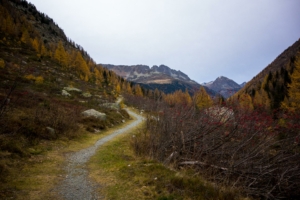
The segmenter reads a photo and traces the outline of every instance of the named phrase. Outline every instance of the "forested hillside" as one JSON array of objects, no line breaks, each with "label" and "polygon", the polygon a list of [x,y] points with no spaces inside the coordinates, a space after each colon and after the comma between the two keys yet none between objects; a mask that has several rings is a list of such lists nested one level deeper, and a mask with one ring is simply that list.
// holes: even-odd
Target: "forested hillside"
[{"label": "forested hillside", "polygon": [[12,0],[0,0],[0,7],[0,128],[0,200],[9,196],[14,196],[15,186],[9,184],[19,176],[18,172],[26,165],[30,165],[38,162],[38,157],[51,149],[50,141],[69,141],[90,133],[99,134],[103,130],[124,122],[130,117],[124,109],[123,111],[122,103],[115,103],[121,93],[142,96],[145,91],[138,85],[134,85],[101,66],[97,66],[93,60],[82,47],[69,39],[53,20],[45,14],[41,13],[31,4],[26,1]]},{"label": "forested hillside", "polygon": [[137,154],[151,157],[169,166],[181,169],[193,169],[197,173],[221,187],[225,185],[226,187],[237,188],[245,195],[260,199],[298,199],[300,195],[298,187],[300,180],[299,172],[300,146],[300,115],[300,64],[299,41],[277,58],[274,62],[260,73],[239,92],[225,101],[221,98],[212,99],[202,87],[192,98],[185,92],[176,92],[165,96],[161,102],[141,101],[137,97],[127,98],[128,104],[133,104],[152,113],[148,118],[144,133],[135,138],[133,146]]},{"label": "forested hillside", "polygon": [[280,109],[284,100],[295,95],[296,93],[288,91],[290,87],[292,77],[294,72],[296,68],[299,68],[300,50],[300,39],[282,53],[270,64],[265,68],[257,75],[253,79],[247,83],[245,87],[238,92],[235,96],[238,96],[242,94],[247,94],[251,96],[253,106],[260,106],[262,105],[269,109]]}]

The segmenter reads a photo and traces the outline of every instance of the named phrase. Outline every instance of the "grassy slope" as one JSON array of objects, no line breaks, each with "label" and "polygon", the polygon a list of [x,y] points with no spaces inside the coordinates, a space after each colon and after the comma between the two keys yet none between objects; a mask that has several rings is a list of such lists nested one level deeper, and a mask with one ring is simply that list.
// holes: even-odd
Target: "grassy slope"
[{"label": "grassy slope", "polygon": [[[9,98],[10,102],[5,106],[5,113],[0,116],[0,199],[6,199],[11,197],[15,199],[41,199],[40,197],[48,193],[50,188],[62,178],[60,166],[64,159],[63,154],[69,151],[71,146],[78,149],[83,147],[82,141],[90,140],[93,141],[97,138],[102,137],[102,134],[97,134],[86,131],[100,130],[117,126],[127,117],[125,112],[112,110],[107,108],[99,107],[102,102],[115,102],[115,95],[111,94],[113,90],[110,86],[98,87],[92,83],[79,80],[72,70],[64,69],[51,59],[49,57],[39,58],[32,48],[0,32],[0,58],[5,61],[5,67],[0,69],[0,105],[3,105],[3,101],[17,78],[17,85]],[[72,98],[66,98],[61,95],[61,90],[65,87],[70,85],[79,88],[85,92],[91,93],[94,97],[88,98],[83,97],[80,93],[71,92]],[[81,112],[92,108],[107,114],[107,120],[103,121],[82,117]],[[25,78],[26,75],[41,76],[45,79],[42,83],[38,84],[33,80]],[[49,134],[45,128],[49,126],[56,130],[55,134]]]},{"label": "grassy slope", "polygon": [[62,169],[65,161],[65,157],[64,155],[70,152],[77,151],[90,146],[94,144],[98,140],[112,133],[113,131],[122,127],[131,122],[129,120],[128,122],[114,127],[114,128],[107,130],[97,134],[90,133],[83,130],[79,130],[85,133],[71,141],[69,140],[60,140],[49,142],[40,143],[40,144],[32,148],[36,150],[43,150],[39,155],[34,157],[26,162],[24,167],[19,171],[14,171],[11,177],[12,178],[10,182],[6,184],[6,188],[13,188],[13,190],[7,192],[5,196],[1,197],[8,200],[11,196],[14,199],[59,199],[59,196],[55,192],[55,188],[60,181],[62,181],[65,176],[64,170]]}]

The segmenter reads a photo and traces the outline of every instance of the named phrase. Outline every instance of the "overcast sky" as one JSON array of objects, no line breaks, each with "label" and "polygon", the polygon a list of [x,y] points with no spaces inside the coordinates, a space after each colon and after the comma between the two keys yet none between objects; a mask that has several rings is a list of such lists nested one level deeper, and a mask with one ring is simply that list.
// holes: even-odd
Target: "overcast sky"
[{"label": "overcast sky", "polygon": [[63,29],[67,36],[85,49],[97,63],[130,65],[143,64],[151,66],[163,64],[185,73],[192,79],[200,83],[214,80],[219,76],[225,76],[239,83],[250,80],[278,56],[282,52],[300,38],[300,0],[171,0],[33,0],[29,0],[40,11],[48,15]]}]

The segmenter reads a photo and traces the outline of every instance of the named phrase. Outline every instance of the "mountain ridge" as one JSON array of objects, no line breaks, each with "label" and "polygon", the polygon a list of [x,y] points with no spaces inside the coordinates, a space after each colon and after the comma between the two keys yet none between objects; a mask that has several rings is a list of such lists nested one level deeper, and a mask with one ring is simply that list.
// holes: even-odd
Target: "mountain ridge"
[{"label": "mountain ridge", "polygon": [[[128,79],[127,80],[136,82],[141,83],[145,83],[145,79],[146,79],[148,84],[152,82],[150,81],[157,80],[160,78],[169,78],[178,80],[188,82],[192,84],[198,84],[197,82],[192,80],[184,73],[179,70],[175,70],[163,64],[158,66],[154,64],[151,68],[147,65],[137,64],[139,65],[122,65],[102,64],[98,64],[115,72],[124,78]],[[162,76],[166,75],[170,77],[159,77]],[[152,77],[149,80],[148,77]],[[158,82],[153,82],[156,83],[160,83]]]},{"label": "mountain ridge", "polygon": [[[151,67],[144,65],[140,64],[136,65],[122,65],[102,64],[98,64],[98,66],[101,66],[114,72],[118,75],[124,78],[128,81],[134,82],[139,84],[147,89],[155,90],[156,88],[162,91],[167,94],[172,93],[178,90],[182,90],[183,91],[188,90],[191,94],[200,89],[201,85],[195,81],[190,79],[189,76],[179,70],[175,70],[165,65],[154,65]],[[211,96],[215,96],[216,94],[214,91],[204,86],[206,90]]]},{"label": "mountain ridge", "polygon": [[[288,89],[291,82],[290,77],[295,67],[296,56],[300,53],[300,38],[288,47],[280,54],[268,65],[259,73],[248,82],[235,96],[238,97],[244,94],[250,95],[253,99],[254,102],[259,102],[266,105],[267,107],[275,110],[281,108],[281,105],[285,98],[289,98]],[[259,100],[263,98],[263,101]]]},{"label": "mountain ridge", "polygon": [[214,80],[207,83],[203,83],[203,85],[211,89],[220,94],[225,98],[227,98],[231,96],[242,88],[241,84],[236,83],[236,82],[231,79],[228,78],[224,76],[220,76]]},{"label": "mountain ridge", "polygon": [[97,64],[106,68],[115,72],[115,73],[129,81],[135,82],[140,84],[144,87],[148,89],[153,89],[157,88],[167,93],[175,92],[176,90],[180,90],[184,91],[186,89],[192,93],[198,90],[201,86],[205,87],[206,91],[212,96],[219,94],[226,98],[229,97],[242,88],[241,84],[238,84],[232,80],[224,76],[220,76],[214,81],[208,83],[200,84],[193,80],[187,75],[183,72],[179,70],[175,70],[163,64],[158,66],[154,65],[151,67],[144,65],[140,64],[136,65],[124,65],[102,64]]}]

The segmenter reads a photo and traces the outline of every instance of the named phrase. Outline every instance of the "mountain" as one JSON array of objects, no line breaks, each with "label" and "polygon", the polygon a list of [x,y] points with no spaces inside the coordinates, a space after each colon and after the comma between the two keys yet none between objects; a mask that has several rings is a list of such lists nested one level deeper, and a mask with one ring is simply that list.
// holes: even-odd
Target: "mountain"
[{"label": "mountain", "polygon": [[244,82],[240,84],[240,86],[241,88],[245,86],[247,83],[248,82]]},{"label": "mountain", "polygon": [[203,83],[203,85],[212,90],[216,92],[217,93],[221,94],[224,98],[227,98],[231,96],[235,93],[241,89],[243,84],[240,85],[235,82],[227,77],[221,76],[214,81],[209,82],[207,83]]},{"label": "mountain", "polygon": [[[300,38],[296,42],[285,50],[273,61],[259,73],[250,81],[238,92],[236,94],[237,97],[243,94],[247,94],[251,96],[254,102],[257,101],[268,104],[267,106],[272,109],[276,109],[280,108],[281,104],[285,97],[288,97],[288,85],[290,82],[290,74],[292,74],[295,66],[295,62],[300,53]],[[258,100],[262,98],[264,100]]]},{"label": "mountain", "polygon": [[129,81],[146,84],[150,84],[152,83],[157,84],[161,84],[170,83],[174,80],[177,80],[192,84],[199,84],[192,80],[185,74],[179,70],[179,71],[174,70],[164,65],[150,67],[146,65],[136,65],[128,66],[124,65],[120,65],[100,64],[104,67],[115,72],[117,74],[121,76]]},{"label": "mountain", "polygon": [[[131,84],[107,69],[97,66],[83,48],[68,39],[62,30],[50,17],[38,11],[35,6],[24,0],[0,0],[0,128],[0,199],[32,199],[27,195],[27,190],[17,189],[13,183],[21,183],[25,186],[26,182],[25,177],[27,173],[19,173],[28,166],[32,166],[39,160],[45,160],[49,150],[57,148],[56,141],[66,141],[87,136],[91,133],[96,134],[101,130],[123,123],[125,119],[129,119],[129,114],[118,106],[114,106],[119,93],[125,90],[121,85],[132,92]],[[95,117],[86,118],[85,115],[94,115]]]},{"label": "mountain", "polygon": [[[149,89],[155,90],[156,88],[162,91],[167,94],[167,93],[171,93],[177,90],[181,90],[183,91],[187,90],[192,93],[200,88],[201,85],[196,82],[192,80],[184,73],[179,70],[178,71],[170,68],[164,65],[150,67],[146,65],[130,65],[132,66],[122,65],[100,64],[98,65],[113,71],[118,75],[126,79],[126,80],[138,83],[144,87],[144,88]],[[206,87],[205,87],[208,93],[213,96],[217,94],[214,91]]]}]

